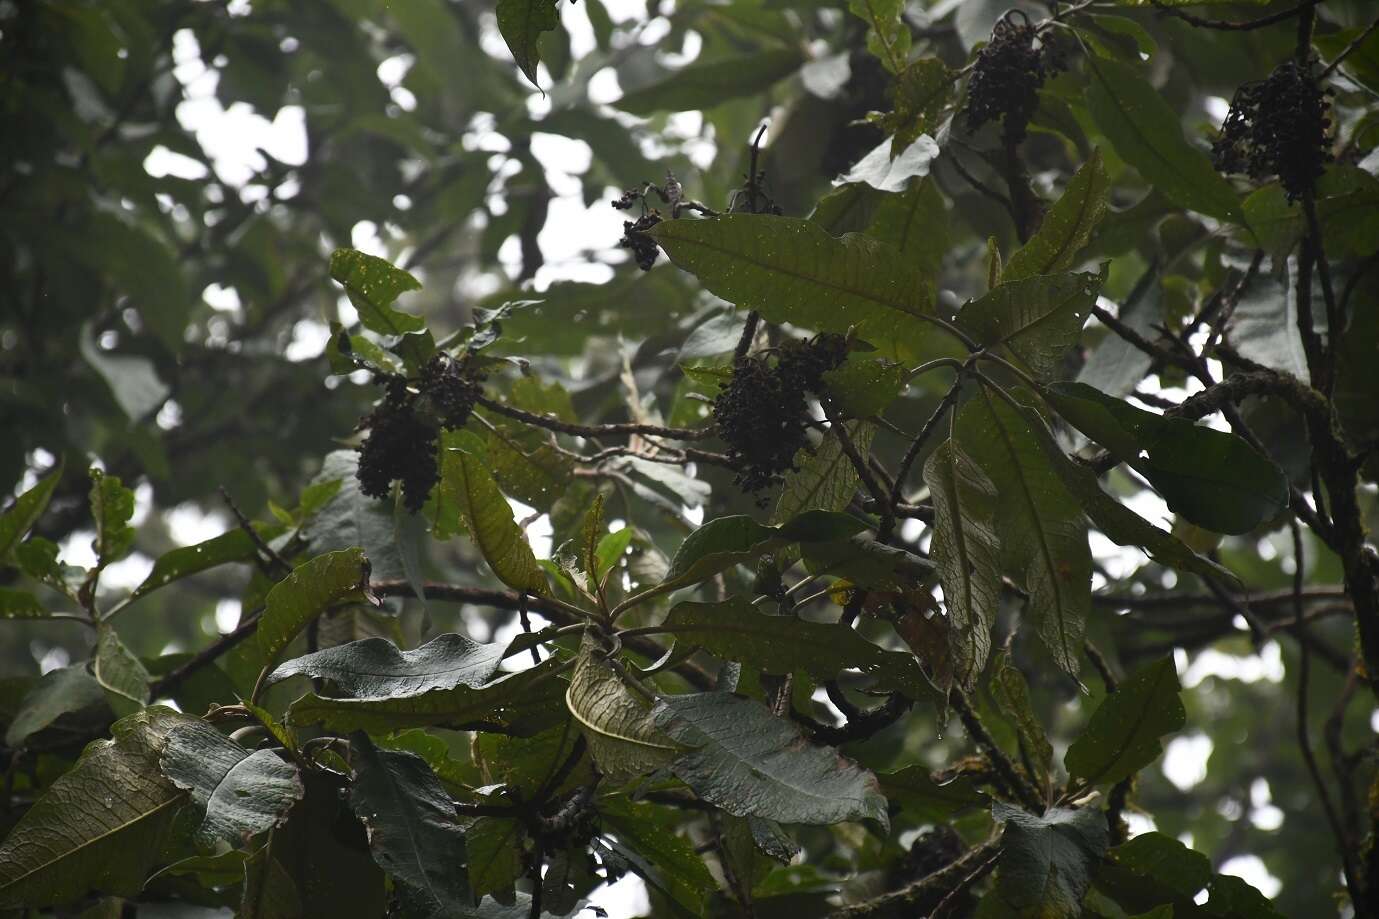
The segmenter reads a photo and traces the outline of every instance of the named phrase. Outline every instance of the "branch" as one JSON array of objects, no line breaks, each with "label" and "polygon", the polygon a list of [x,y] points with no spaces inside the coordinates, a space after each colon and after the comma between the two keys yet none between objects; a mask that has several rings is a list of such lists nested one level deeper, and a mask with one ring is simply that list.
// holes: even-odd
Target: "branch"
[{"label": "branch", "polygon": [[1322,0],[1308,0],[1288,9],[1254,19],[1241,21],[1215,20],[1198,16],[1168,5],[1162,0],[1150,0],[1153,6],[1160,12],[1182,20],[1195,27],[1227,31],[1248,31],[1283,22],[1305,11],[1310,11]]},{"label": "branch", "polygon": [[846,906],[832,913],[829,919],[863,919],[869,917],[896,915],[911,915],[916,907],[929,901],[937,893],[947,894],[972,882],[967,879],[976,869],[985,868],[985,863],[994,860],[1000,853],[999,844],[993,840],[972,849],[954,861],[925,877],[898,889],[863,902]]},{"label": "branch", "polygon": [[486,396],[480,396],[477,402],[490,410],[513,419],[550,430],[577,436],[592,437],[627,435],[639,435],[657,436],[680,440],[698,440],[712,436],[715,430],[711,427],[697,429],[673,428],[647,424],[629,423],[615,423],[596,425],[584,425],[565,422],[550,416],[536,414],[512,407]]},{"label": "branch", "polygon": [[1042,795],[1016,768],[1004,751],[999,747],[986,729],[962,692],[955,689],[950,694],[949,701],[972,738],[986,753],[996,771],[1010,788],[1017,799],[1031,811],[1042,812],[1045,803]]}]

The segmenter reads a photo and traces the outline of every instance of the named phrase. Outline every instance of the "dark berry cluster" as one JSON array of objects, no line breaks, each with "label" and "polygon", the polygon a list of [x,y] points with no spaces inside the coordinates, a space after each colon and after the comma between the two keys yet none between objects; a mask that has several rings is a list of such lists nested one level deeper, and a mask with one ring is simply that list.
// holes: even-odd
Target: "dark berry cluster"
[{"label": "dark berry cluster", "polygon": [[1003,127],[1003,137],[1008,144],[1017,144],[1024,139],[1028,123],[1038,107],[1038,92],[1049,75],[1065,68],[1066,62],[1061,46],[1047,36],[1040,38],[1038,30],[1021,11],[1015,10],[996,22],[990,40],[978,55],[968,84],[966,110],[969,128],[974,131],[989,121],[1001,120]]},{"label": "dark berry cluster", "polygon": [[662,218],[657,211],[652,210],[635,221],[624,221],[624,236],[619,240],[618,247],[631,249],[637,264],[643,270],[649,270],[654,264],[660,249],[654,239],[647,235],[646,231],[661,222]]},{"label": "dark berry cluster", "polygon": [[736,483],[745,490],[757,493],[771,484],[775,477],[793,469],[795,454],[805,445],[809,418],[806,392],[822,393],[822,375],[842,363],[849,347],[841,335],[824,334],[808,342],[794,341],[779,350],[774,361],[764,355],[747,356],[736,360],[731,378],[714,400],[713,413],[719,434],[727,446],[727,454],[737,471]]},{"label": "dark berry cluster", "polygon": [[1212,152],[1215,165],[1221,172],[1246,174],[1257,180],[1277,175],[1289,201],[1296,200],[1310,188],[1332,158],[1330,136],[1330,91],[1321,89],[1312,75],[1311,61],[1301,65],[1290,59],[1279,66],[1264,80],[1243,85],[1237,90]]},{"label": "dark berry cluster", "polygon": [[384,397],[359,424],[370,432],[359,448],[357,475],[361,491],[370,497],[383,498],[389,496],[393,480],[401,480],[405,506],[414,512],[420,509],[439,477],[436,455],[440,428],[454,429],[464,427],[481,392],[480,377],[466,373],[464,365],[444,354],[438,354],[425,365],[415,382],[400,376],[379,377],[386,387]]}]

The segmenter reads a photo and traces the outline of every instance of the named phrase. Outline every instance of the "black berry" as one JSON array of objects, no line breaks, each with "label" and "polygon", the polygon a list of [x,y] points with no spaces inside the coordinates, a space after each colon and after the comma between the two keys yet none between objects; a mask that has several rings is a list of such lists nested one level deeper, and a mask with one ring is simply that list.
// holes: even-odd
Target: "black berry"
[{"label": "black berry", "polygon": [[1277,67],[1265,80],[1244,84],[1237,91],[1212,151],[1214,163],[1221,172],[1246,174],[1257,180],[1277,176],[1290,202],[1309,190],[1331,159],[1329,92],[1322,90],[1313,77],[1311,61],[1302,64],[1290,59]]}]

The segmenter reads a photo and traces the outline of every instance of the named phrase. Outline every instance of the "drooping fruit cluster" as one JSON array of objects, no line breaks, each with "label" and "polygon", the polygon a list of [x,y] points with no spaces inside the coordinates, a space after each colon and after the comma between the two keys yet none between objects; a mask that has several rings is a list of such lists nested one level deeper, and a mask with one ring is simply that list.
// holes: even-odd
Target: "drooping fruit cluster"
[{"label": "drooping fruit cluster", "polygon": [[1066,62],[1061,47],[1048,36],[1040,37],[1038,30],[1020,10],[1013,10],[995,24],[990,40],[978,55],[968,84],[966,110],[969,128],[974,131],[989,121],[1000,120],[1003,126],[1003,137],[1007,144],[1017,144],[1024,139],[1028,123],[1038,107],[1038,92],[1049,75],[1065,68]]},{"label": "drooping fruit cluster", "polygon": [[823,374],[842,363],[848,351],[847,341],[840,335],[823,334],[810,341],[792,341],[778,351],[773,362],[766,354],[741,357],[735,363],[730,381],[719,391],[712,408],[719,435],[727,445],[727,454],[736,469],[736,483],[746,491],[759,492],[770,485],[775,477],[795,468],[794,459],[800,448],[805,446],[809,417],[806,393],[823,394]]},{"label": "drooping fruit cluster", "polygon": [[481,377],[467,372],[463,362],[457,361],[442,353],[434,356],[423,368],[416,381],[400,376],[381,376],[376,380],[386,385],[384,397],[360,422],[359,428],[370,430],[360,448],[357,475],[361,491],[370,497],[385,498],[390,494],[393,480],[401,480],[405,506],[414,512],[420,509],[439,477],[436,455],[440,429],[458,429],[466,423],[481,392]]},{"label": "drooping fruit cluster", "polygon": [[658,212],[653,210],[634,221],[624,221],[623,235],[618,243],[618,247],[631,249],[636,262],[643,271],[650,270],[654,264],[660,249],[654,239],[645,233],[663,220]]},{"label": "drooping fruit cluster", "polygon": [[1278,66],[1265,80],[1242,85],[1236,92],[1219,136],[1212,149],[1214,163],[1221,172],[1246,174],[1258,180],[1277,175],[1289,201],[1296,200],[1310,188],[1332,158],[1330,136],[1330,91],[1321,89],[1313,77],[1311,61],[1301,65],[1291,59]]}]

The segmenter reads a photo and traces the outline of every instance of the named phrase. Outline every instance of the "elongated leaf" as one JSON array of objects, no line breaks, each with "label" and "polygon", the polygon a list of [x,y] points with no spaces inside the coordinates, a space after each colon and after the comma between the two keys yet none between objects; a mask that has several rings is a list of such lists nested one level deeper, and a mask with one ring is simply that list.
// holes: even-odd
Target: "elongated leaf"
[{"label": "elongated leaf", "polygon": [[999,603],[1001,583],[1000,544],[996,529],[997,507],[997,487],[977,463],[963,452],[960,446],[949,439],[934,450],[924,468],[924,478],[931,491],[935,515],[931,553],[938,569],[950,623],[950,649],[955,677],[967,692],[973,689],[990,653],[991,633]]},{"label": "elongated leaf", "polygon": [[194,545],[171,550],[158,558],[149,574],[134,591],[134,596],[142,596],[174,581],[222,564],[252,560],[255,550],[253,539],[241,529],[235,529]]},{"label": "elongated leaf", "polygon": [[917,352],[925,338],[935,332],[923,317],[930,316],[933,301],[929,281],[915,265],[885,244],[855,233],[835,238],[810,220],[764,215],[728,215],[714,219],[664,221],[649,231],[677,266],[697,276],[709,291],[740,306],[755,309],[772,322],[791,322],[815,330],[845,333],[855,324],[859,336],[880,346],[889,358]]},{"label": "elongated leaf", "polygon": [[111,708],[120,716],[132,714],[148,703],[150,678],[148,672],[140,661],[120,640],[114,629],[107,625],[103,625],[99,628],[92,666],[92,672],[97,681],[106,692]]},{"label": "elongated leaf", "polygon": [[[1332,258],[1366,256],[1379,248],[1379,180],[1359,167],[1333,166],[1316,181],[1315,206],[1327,256]],[[1306,233],[1307,225],[1303,206],[1290,200],[1278,182],[1261,187],[1247,197],[1243,205],[1245,219],[1260,245],[1278,259],[1284,259]]]},{"label": "elongated leaf", "polygon": [[797,70],[804,61],[797,50],[789,48],[765,50],[748,56],[693,63],[667,76],[664,80],[626,94],[614,104],[624,111],[638,115],[711,108],[726,100],[763,92],[776,82]]},{"label": "elongated leaf", "polygon": [[1003,570],[1029,591],[1029,612],[1058,665],[1072,675],[1077,673],[1090,603],[1091,561],[1083,512],[1050,467],[1033,433],[1013,408],[984,389],[959,412],[955,425],[955,440],[996,485],[998,500],[996,521],[1000,537]]},{"label": "elongated leaf", "polygon": [[15,750],[35,742],[40,734],[71,733],[69,741],[82,742],[94,732],[100,732],[112,717],[105,692],[84,664],[52,670],[44,675],[27,690],[6,730],[5,745]]},{"label": "elongated leaf", "polygon": [[[957,87],[952,70],[935,56],[910,62],[897,76],[894,92],[894,111],[882,118],[882,128],[895,135],[895,147],[902,150],[922,134],[938,137],[943,117],[953,100]],[[871,3],[871,0],[853,0],[853,10],[859,4]],[[927,182],[918,184],[933,185]]]},{"label": "elongated leaf", "polygon": [[365,328],[382,335],[398,335],[422,330],[426,326],[423,318],[398,311],[390,306],[400,294],[407,291],[420,289],[421,285],[411,274],[395,267],[384,259],[355,250],[341,248],[332,253],[329,275],[344,287]]},{"label": "elongated leaf", "polygon": [[374,499],[362,493],[357,476],[359,453],[354,450],[337,450],[326,454],[320,472],[307,490],[322,493],[332,488],[314,515],[303,524],[301,534],[307,543],[305,552],[312,556],[335,550],[361,548],[371,564],[371,577],[378,580],[405,579],[409,573],[402,548],[415,534],[399,526],[401,521],[414,521],[414,516],[403,513],[399,519],[394,501]]},{"label": "elongated leaf", "polygon": [[1110,850],[1096,877],[1096,886],[1136,913],[1167,903],[1188,910],[1196,895],[1209,884],[1212,878],[1211,862],[1206,856],[1192,850],[1173,837],[1157,832],[1146,832]]},{"label": "elongated leaf", "polygon": [[1082,901],[1091,884],[1092,874],[1109,843],[1105,816],[1099,808],[1071,809],[1059,807],[1052,808],[1039,817],[1002,802],[996,802],[992,808],[993,818],[1005,824],[1001,845],[1002,852],[994,891],[988,895],[1004,906],[1010,915],[1031,919],[1072,919],[1082,915]]},{"label": "elongated leaf", "polygon": [[1143,474],[1173,510],[1199,526],[1221,533],[1244,533],[1284,512],[1288,503],[1287,481],[1279,466],[1253,449],[1238,436],[1195,424],[1186,419],[1156,415],[1077,383],[1057,383],[1046,389],[1047,398],[1067,421]]},{"label": "elongated leaf", "polygon": [[559,15],[556,0],[499,0],[495,9],[499,30],[520,69],[533,85],[537,85],[537,66],[540,61],[539,41],[542,33],[559,28]]},{"label": "elongated leaf", "polygon": [[890,773],[881,773],[877,775],[882,791],[890,802],[899,804],[907,814],[921,821],[939,822],[947,820],[959,813],[977,807],[986,807],[990,799],[975,786],[970,778],[960,778],[941,784],[933,780],[929,768],[919,765],[910,765]]},{"label": "elongated leaf", "polygon": [[677,820],[663,808],[631,802],[625,798],[614,798],[600,802],[599,812],[602,825],[612,832],[624,846],[637,854],[653,870],[651,881],[693,915],[701,914],[703,898],[716,887],[713,877],[692,843],[675,832]]},{"label": "elongated leaf", "polygon": [[915,263],[926,278],[936,281],[950,238],[949,219],[944,199],[932,176],[913,182],[903,192],[882,194],[870,222],[865,228],[866,234],[894,247]]},{"label": "elongated leaf", "polygon": [[435,690],[448,690],[460,686],[476,688],[488,682],[497,672],[505,650],[504,644],[479,644],[462,635],[447,633],[412,651],[403,652],[392,642],[383,638],[369,638],[315,652],[283,663],[269,675],[269,684],[298,674],[331,681],[343,695],[358,698],[400,696],[412,696]]},{"label": "elongated leaf", "polygon": [[1138,546],[1147,552],[1156,562],[1185,572],[1237,582],[1238,578],[1233,572],[1198,553],[1170,532],[1160,529],[1102,490],[1095,472],[1087,466],[1076,462],[1064,452],[1033,405],[1026,404],[1022,412],[1029,430],[1033,433],[1050,465],[1068,491],[1077,499],[1090,522],[1108,538],[1120,546]]},{"label": "elongated leaf", "polygon": [[545,578],[523,533],[515,521],[512,510],[485,464],[482,442],[472,433],[462,432],[442,454],[441,480],[440,487],[442,494],[460,508],[470,533],[496,576],[513,589],[539,595],[547,593],[548,588]]},{"label": "elongated leaf", "polygon": [[1088,59],[1091,82],[1088,98],[1089,109],[1098,127],[1122,158],[1136,168],[1146,180],[1177,204],[1222,220],[1239,222],[1242,218],[1239,200],[1229,183],[1216,172],[1205,152],[1192,146],[1183,135],[1179,116],[1159,92],[1133,66],[1093,55]]},{"label": "elongated leaf", "polygon": [[990,685],[992,696],[1004,715],[1015,725],[1023,762],[1033,770],[1036,787],[1043,789],[1049,787],[1049,770],[1052,762],[1053,750],[1044,728],[1033,709],[1028,684],[1023,674],[1014,664],[1008,652],[1002,651],[994,663]]},{"label": "elongated leaf", "polygon": [[4,562],[9,554],[42,515],[62,475],[66,463],[60,462],[56,468],[38,481],[18,498],[0,517],[0,562]]},{"label": "elongated leaf", "polygon": [[774,715],[763,704],[725,693],[697,693],[661,699],[653,712],[656,726],[689,750],[677,756],[670,768],[701,797],[735,816],[755,816],[782,822],[826,825],[849,820],[872,819],[886,828],[888,821],[885,798],[881,795],[875,776],[840,756],[836,750],[811,745],[794,724]]},{"label": "elongated leaf", "polygon": [[1167,658],[1146,666],[1123,682],[1115,693],[1108,694],[1091,718],[1086,730],[1070,747],[1065,757],[1065,763],[1071,775],[1090,784],[1113,784],[1133,774],[1156,759],[1162,752],[1160,737],[1181,729],[1185,725],[1186,713],[1179,696],[1180,688],[1173,660]]},{"label": "elongated leaf", "polygon": [[[795,470],[786,474],[784,487],[771,518],[773,523],[781,523],[811,509],[840,511],[848,506],[859,481],[855,470],[848,458],[836,433],[829,431],[812,455],[806,454]],[[862,421],[844,422],[854,443],[863,456],[868,451],[876,430],[875,425]]]},{"label": "elongated leaf", "polygon": [[[541,511],[548,512],[569,487],[573,462],[567,455],[558,451],[551,433],[493,413],[487,415],[493,427],[485,439],[487,464],[504,492]],[[545,385],[534,378],[524,377],[513,384],[505,400],[511,407],[568,421],[576,421],[576,416],[568,394],[557,382]],[[451,439],[448,435],[443,437],[443,445]]]},{"label": "elongated leaf", "polygon": [[129,523],[134,511],[134,493],[124,486],[118,477],[108,475],[99,469],[93,468],[89,471],[92,482],[89,498],[93,518],[96,525],[96,538],[92,546],[102,566],[118,560],[127,554],[133,543],[134,531]]},{"label": "elongated leaf", "polygon": [[1109,182],[1099,150],[1094,150],[1092,156],[1073,176],[1062,195],[1045,216],[1037,233],[1020,249],[1013,254],[1003,270],[1002,278],[1008,282],[1036,275],[1046,275],[1072,267],[1077,254],[1085,245],[1106,211]]},{"label": "elongated leaf", "polygon": [[791,616],[775,616],[762,613],[742,597],[719,603],[678,603],[659,627],[686,643],[696,645],[724,659],[740,662],[772,674],[785,675],[802,669],[821,682],[835,679],[841,670],[854,669],[875,677],[877,689],[900,692],[912,699],[929,698],[933,692],[912,654],[890,651],[873,644],[851,628],[833,623],[810,622]]},{"label": "elongated leaf", "polygon": [[161,756],[161,769],[169,781],[188,792],[192,804],[204,815],[193,836],[202,849],[242,848],[255,836],[284,823],[289,812],[305,793],[297,768],[270,750],[250,751],[232,741],[205,722],[197,720],[177,726],[169,734]]},{"label": "elongated leaf", "polygon": [[909,27],[902,18],[905,6],[902,0],[850,0],[848,9],[867,24],[867,48],[892,74],[899,74],[905,67],[911,44]]},{"label": "elongated leaf", "polygon": [[0,588],[0,619],[36,619],[47,618],[50,614],[38,599],[31,592],[9,588]]},{"label": "elongated leaf", "polygon": [[957,325],[984,346],[999,349],[1036,377],[1048,378],[1056,373],[1066,353],[1079,339],[1082,327],[1094,306],[1100,285],[1100,276],[1090,273],[1024,277],[1018,280],[1007,280],[984,296],[966,305],[957,317]]},{"label": "elongated leaf", "polygon": [[272,661],[310,621],[338,603],[364,600],[370,573],[370,565],[360,549],[347,549],[320,555],[300,565],[269,592],[257,630],[259,646],[265,659]]},{"label": "elongated leaf", "polygon": [[780,540],[777,528],[762,525],[744,514],[713,519],[686,536],[671,561],[670,568],[659,586],[660,590],[669,590],[704,580],[743,562],[749,561],[770,550]]},{"label": "elongated leaf", "polygon": [[141,890],[151,869],[165,858],[174,840],[172,832],[176,814],[187,796],[160,773],[159,756],[169,731],[190,718],[158,706],[123,719],[112,726],[112,738],[91,743],[71,770],[56,780],[46,793],[23,816],[0,847],[0,908],[40,907],[79,899],[90,891],[131,897]]},{"label": "elongated leaf", "polygon": [[465,830],[465,842],[467,851],[469,883],[474,896],[479,897],[492,893],[500,894],[512,889],[513,883],[523,872],[522,855],[523,825],[517,820],[505,817],[479,817]]},{"label": "elongated leaf", "polygon": [[425,761],[412,753],[377,748],[364,732],[355,732],[350,739],[354,773],[349,800],[357,817],[364,824],[375,860],[398,884],[406,888],[406,900],[423,905],[419,916],[466,909],[471,901],[465,873],[460,867],[465,861],[464,833],[450,797]]},{"label": "elongated leaf", "polygon": [[539,665],[475,688],[462,685],[450,690],[437,690],[412,696],[335,699],[309,693],[293,703],[288,712],[288,723],[295,725],[320,724],[333,731],[346,733],[357,729],[382,735],[409,728],[439,726],[461,729],[504,728],[517,733],[535,733],[563,716],[560,701],[565,688],[564,682],[552,677],[560,662],[549,657]]},{"label": "elongated leaf", "polygon": [[604,653],[594,637],[585,635],[576,668],[566,693],[566,705],[585,735],[592,755],[603,773],[616,783],[640,775],[647,774],[669,763],[678,749],[675,743],[656,729],[651,720],[649,702],[631,689],[603,658]]}]

